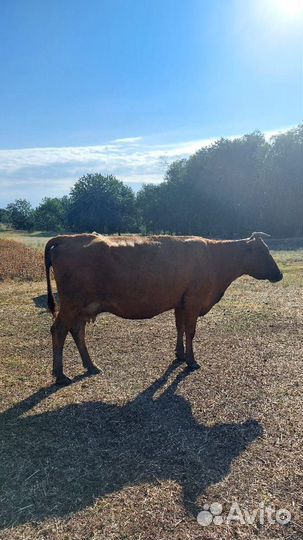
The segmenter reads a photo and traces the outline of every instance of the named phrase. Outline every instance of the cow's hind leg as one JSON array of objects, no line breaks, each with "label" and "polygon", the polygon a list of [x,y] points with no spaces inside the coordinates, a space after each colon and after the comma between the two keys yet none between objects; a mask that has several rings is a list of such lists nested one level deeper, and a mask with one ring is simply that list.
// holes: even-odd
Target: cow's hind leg
[{"label": "cow's hind leg", "polygon": [[53,347],[53,375],[56,379],[56,384],[63,385],[70,384],[71,380],[64,374],[63,369],[63,349],[68,330],[62,319],[59,312],[51,328],[52,339]]},{"label": "cow's hind leg", "polygon": [[74,340],[80,354],[84,368],[88,371],[89,374],[96,374],[100,372],[100,370],[92,361],[88,352],[85,341],[85,322],[81,321],[75,325],[70,329],[71,334]]},{"label": "cow's hind leg", "polygon": [[182,307],[179,307],[175,308],[175,318],[177,333],[177,339],[175,351],[176,353],[176,358],[181,361],[185,361],[185,354],[183,338],[185,330],[185,325],[184,310]]},{"label": "cow's hind leg", "polygon": [[199,365],[196,361],[194,356],[193,347],[193,341],[195,334],[198,315],[194,312],[190,310],[185,310],[185,325],[186,347],[186,362],[189,368],[193,370],[195,369],[199,369]]}]

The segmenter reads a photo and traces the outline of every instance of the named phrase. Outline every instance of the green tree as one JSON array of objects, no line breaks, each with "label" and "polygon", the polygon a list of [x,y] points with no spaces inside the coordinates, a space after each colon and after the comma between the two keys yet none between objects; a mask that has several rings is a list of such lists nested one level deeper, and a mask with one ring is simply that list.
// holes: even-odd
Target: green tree
[{"label": "green tree", "polygon": [[67,218],[69,203],[68,197],[64,196],[66,197],[60,198],[44,198],[40,204],[36,209],[34,213],[35,227],[40,230],[62,232],[67,226]]},{"label": "green tree", "polygon": [[166,174],[164,182],[160,184],[145,184],[139,191],[137,195],[137,204],[141,222],[142,229],[149,233],[183,233],[186,229],[186,217],[184,211],[184,206],[189,199],[184,182],[184,175],[186,172],[186,160],[179,160],[172,163],[169,167]]},{"label": "green tree", "polygon": [[249,235],[254,230],[264,230],[275,236],[303,236],[303,125],[298,127],[276,136],[270,142],[266,141],[264,135],[258,131],[231,140],[223,138],[200,150],[188,159],[175,161],[169,167],[163,182],[156,186],[144,186],[138,193],[137,202],[143,228],[150,232],[169,232],[210,236],[228,237]]},{"label": "green tree", "polygon": [[27,230],[32,230],[34,223],[34,212],[30,202],[25,199],[17,199],[12,203],[8,204],[6,208],[10,224],[16,229]]},{"label": "green tree", "polygon": [[149,233],[153,233],[161,231],[161,205],[160,188],[158,185],[150,184],[144,184],[137,194],[136,201],[138,211],[139,219],[143,232]]},{"label": "green tree", "polygon": [[4,224],[8,224],[9,222],[9,216],[7,210],[8,209],[1,208],[0,211],[0,223]]},{"label": "green tree", "polygon": [[111,175],[105,176],[97,173],[95,174],[88,174],[80,178],[71,190],[69,216],[69,223],[72,229],[78,231],[96,231],[102,233],[129,232],[133,232],[137,226],[135,198],[133,190]]},{"label": "green tree", "polygon": [[266,207],[266,213],[267,227],[270,232],[276,236],[289,237],[296,236],[298,237],[303,236],[303,124],[286,132],[273,137],[269,149],[265,165]]},{"label": "green tree", "polygon": [[247,234],[251,230],[260,225],[261,207],[259,203],[262,199],[263,182],[262,177],[263,163],[267,148],[267,144],[262,133],[256,132],[234,140],[220,139],[210,146],[202,149],[188,160],[187,179],[188,190],[194,195],[195,204],[191,211],[193,218],[194,233],[222,236],[230,236],[235,233],[239,235]]}]

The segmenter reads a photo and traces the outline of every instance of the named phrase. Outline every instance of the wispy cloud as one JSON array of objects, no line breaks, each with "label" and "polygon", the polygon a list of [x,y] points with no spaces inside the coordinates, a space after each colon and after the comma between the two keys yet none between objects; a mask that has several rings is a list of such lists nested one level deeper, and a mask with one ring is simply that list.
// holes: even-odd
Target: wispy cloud
[{"label": "wispy cloud", "polygon": [[[15,198],[20,197],[29,198],[35,205],[45,196],[61,196],[68,193],[71,187],[80,176],[92,172],[99,172],[103,174],[112,174],[129,184],[157,183],[161,181],[168,165],[174,160],[187,157],[199,149],[212,143],[216,139],[199,139],[167,144],[151,144],[141,137],[128,137],[115,140],[103,145],[71,147],[53,147],[0,150],[0,208]],[[271,136],[274,132],[270,131],[267,135]]]},{"label": "wispy cloud", "polygon": [[189,141],[173,144],[148,144],[140,137],[128,137],[130,138],[119,139],[103,145],[76,147],[53,147],[0,150],[0,205],[4,205],[13,198],[20,197],[26,197],[36,203],[44,196],[61,196],[68,192],[77,179],[84,174],[91,172],[99,172],[103,174],[112,174],[130,184],[156,183],[161,181],[167,167],[173,160],[188,156],[203,146],[211,143],[213,139],[205,139]]},{"label": "wispy cloud", "polygon": [[121,138],[115,139],[111,142],[116,143],[122,143],[127,144],[136,143],[144,138],[140,137],[124,137],[126,138]]}]

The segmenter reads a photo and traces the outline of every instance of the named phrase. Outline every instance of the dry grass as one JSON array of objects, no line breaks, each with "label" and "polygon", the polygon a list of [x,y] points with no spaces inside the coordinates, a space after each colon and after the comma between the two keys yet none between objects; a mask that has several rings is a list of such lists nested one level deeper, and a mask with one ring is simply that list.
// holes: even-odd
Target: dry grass
[{"label": "dry grass", "polygon": [[[303,287],[303,252],[277,254],[286,276],[284,282],[272,285],[243,278],[233,284],[222,301],[199,323],[196,340],[196,352],[202,366],[199,371],[188,374],[182,365],[172,363],[175,337],[174,322],[171,312],[148,321],[126,321],[107,315],[99,318],[95,325],[89,327],[87,341],[93,357],[103,369],[102,375],[85,379],[73,342],[68,338],[65,354],[66,370],[76,381],[70,387],[59,389],[51,385],[51,347],[49,330],[51,319],[45,308],[45,283],[0,283],[1,374],[0,379],[1,410],[0,421],[0,539],[130,539],[278,539],[293,540],[302,538],[302,383]],[[291,510],[292,522],[288,525],[211,525],[204,528],[197,523],[196,516],[205,503],[221,502],[226,512],[235,499],[243,509],[253,510],[260,502]]]},{"label": "dry grass", "polygon": [[29,247],[43,251],[45,244],[50,238],[59,233],[47,233],[43,231],[38,231],[30,232],[14,230],[0,230],[0,239],[11,240],[24,244]]},{"label": "dry grass", "polygon": [[14,242],[13,240],[0,240],[0,281],[8,279],[15,279],[21,281],[38,281],[43,279],[45,271],[44,270],[43,256],[42,252],[36,250],[28,247],[18,242]]},{"label": "dry grass", "polygon": [[37,281],[43,279],[45,271],[44,270],[43,255],[41,251],[38,251],[13,240],[0,239],[0,281],[6,280],[8,279],[24,281]]}]

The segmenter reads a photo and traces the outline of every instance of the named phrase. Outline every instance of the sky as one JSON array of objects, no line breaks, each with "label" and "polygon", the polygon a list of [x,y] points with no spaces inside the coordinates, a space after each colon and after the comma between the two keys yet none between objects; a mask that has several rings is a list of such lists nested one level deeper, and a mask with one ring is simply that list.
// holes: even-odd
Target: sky
[{"label": "sky", "polygon": [[303,0],[43,0],[0,0],[0,208],[17,198],[27,198],[35,206],[46,196],[61,196],[67,193],[80,176],[89,172],[113,174],[135,188],[146,182],[161,182],[169,162],[187,156],[221,136],[231,137],[259,130],[270,135],[303,122]]}]

